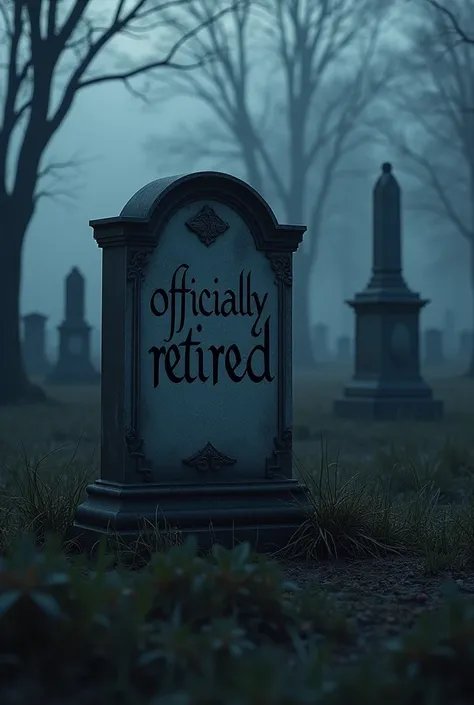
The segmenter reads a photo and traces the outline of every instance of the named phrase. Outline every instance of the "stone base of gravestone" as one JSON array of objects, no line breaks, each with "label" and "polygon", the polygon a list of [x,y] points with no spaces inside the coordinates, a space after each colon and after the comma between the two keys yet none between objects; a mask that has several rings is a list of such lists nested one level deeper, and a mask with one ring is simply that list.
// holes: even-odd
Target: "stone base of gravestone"
[{"label": "stone base of gravestone", "polygon": [[180,485],[119,485],[99,480],[87,488],[88,499],[77,509],[72,536],[86,548],[90,548],[102,536],[119,533],[122,540],[136,541],[137,532],[147,526],[154,525],[164,529],[179,528],[183,539],[190,535],[195,535],[201,548],[207,549],[217,542],[229,548],[241,542],[248,541],[257,552],[273,551],[288,544],[307,517],[308,501],[307,490],[295,480],[284,480],[280,482],[256,482],[224,484]]},{"label": "stone base of gravestone", "polygon": [[431,389],[421,387],[419,397],[414,396],[414,388],[410,388],[409,396],[403,397],[398,389],[394,390],[382,389],[377,388],[375,384],[372,389],[367,389],[367,385],[365,381],[363,388],[359,388],[353,383],[347,386],[344,391],[345,397],[334,401],[333,406],[334,414],[340,418],[388,421],[405,420],[428,421],[434,421],[442,419],[444,411],[444,405],[442,401],[433,399]]},{"label": "stone base of gravestone", "polygon": [[356,314],[356,346],[354,378],[344,387],[343,396],[333,402],[333,413],[340,418],[368,419],[386,421],[409,419],[420,421],[433,421],[443,418],[444,406],[443,401],[434,399],[432,390],[419,373],[418,323],[420,310],[426,302],[404,285],[390,292],[382,292],[376,289],[371,290],[370,286],[349,302]]}]

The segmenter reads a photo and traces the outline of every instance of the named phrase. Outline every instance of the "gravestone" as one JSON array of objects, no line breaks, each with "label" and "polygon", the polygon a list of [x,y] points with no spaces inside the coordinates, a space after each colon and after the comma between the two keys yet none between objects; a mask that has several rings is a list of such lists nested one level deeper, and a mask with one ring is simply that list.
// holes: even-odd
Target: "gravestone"
[{"label": "gravestone", "polygon": [[85,322],[85,279],[79,270],[75,266],[65,280],[65,312],[64,321],[58,326],[59,338],[59,355],[56,364],[47,379],[48,384],[97,384],[100,380],[100,376],[91,363],[90,341],[91,327]]},{"label": "gravestone", "polygon": [[425,366],[430,367],[442,366],[446,362],[444,353],[443,338],[443,331],[436,328],[430,328],[425,331],[424,336],[424,362]]},{"label": "gravestone", "polygon": [[355,370],[352,381],[345,387],[343,397],[334,402],[334,413],[340,417],[392,420],[403,418],[431,420],[442,418],[443,402],[433,399],[432,391],[420,374],[419,345],[419,312],[428,302],[409,289],[402,274],[401,239],[401,197],[399,185],[392,173],[392,166],[386,162],[382,167],[382,173],[375,185],[373,195],[373,254],[372,277],[364,290],[347,303],[355,310]]},{"label": "gravestone", "polygon": [[23,332],[22,351],[25,368],[28,375],[35,377],[44,377],[50,369],[50,364],[47,358],[46,351],[46,333],[45,328],[48,317],[39,313],[33,313],[23,316]]},{"label": "gravestone", "polygon": [[349,365],[351,362],[351,341],[350,337],[346,335],[342,335],[337,338],[336,343],[336,360],[338,364],[345,365]]},{"label": "gravestone", "polygon": [[466,330],[461,330],[459,337],[459,343],[458,356],[461,362],[465,363],[471,360],[472,353],[474,344],[474,335],[472,331]]},{"label": "gravestone", "polygon": [[329,330],[327,325],[320,322],[312,326],[313,334],[314,358],[317,363],[326,363],[329,359],[329,345],[328,340]]},{"label": "gravestone", "polygon": [[443,335],[444,333],[444,351],[446,358],[452,360],[456,355],[456,323],[454,311],[451,309],[447,309],[445,313],[444,328]]},{"label": "gravestone", "polygon": [[103,250],[102,308],[102,403],[101,478],[87,488],[87,498],[77,511],[73,532],[85,544],[111,529],[124,537],[134,537],[143,519],[197,535],[201,545],[249,540],[258,549],[284,545],[303,520],[307,493],[292,475],[292,258],[306,227],[279,225],[271,209],[256,191],[239,179],[218,172],[203,172],[160,179],[145,186],[130,199],[118,217],[91,221],[96,242]]}]

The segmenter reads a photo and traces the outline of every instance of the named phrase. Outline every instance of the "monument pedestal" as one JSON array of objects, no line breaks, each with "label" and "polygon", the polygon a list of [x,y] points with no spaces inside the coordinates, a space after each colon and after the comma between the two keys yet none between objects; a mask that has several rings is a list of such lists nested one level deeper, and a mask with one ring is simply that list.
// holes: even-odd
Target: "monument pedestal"
[{"label": "monument pedestal", "polygon": [[73,268],[66,279],[65,286],[65,318],[62,324],[58,326],[59,338],[59,354],[58,359],[47,379],[47,383],[55,385],[96,384],[100,383],[100,375],[94,368],[91,361],[90,342],[91,327],[84,320],[85,296],[85,282],[84,278],[77,268]]},{"label": "monument pedestal", "polygon": [[399,389],[388,389],[376,382],[372,385],[365,382],[359,384],[353,382],[344,388],[344,398],[336,399],[333,406],[335,415],[341,418],[352,418],[387,421],[402,420],[433,421],[443,417],[443,401],[433,399],[431,389],[426,385],[421,384],[420,387],[410,386],[405,397]]},{"label": "monument pedestal", "polygon": [[392,421],[404,419],[421,420],[437,420],[443,416],[443,402],[433,399],[432,390],[420,375],[419,332],[419,313],[428,302],[408,287],[402,275],[401,252],[401,231],[400,188],[392,173],[391,164],[385,163],[374,190],[374,246],[372,276],[366,288],[355,296],[353,300],[346,302],[355,310],[355,368],[353,380],[345,387],[343,398],[335,400],[333,407],[334,415],[345,418],[388,420]]},{"label": "monument pedestal", "polygon": [[354,378],[344,388],[344,397],[334,401],[333,410],[335,415],[342,418],[359,418],[390,421],[411,419],[421,421],[430,421],[442,418],[444,409],[443,402],[433,398],[432,390],[420,374],[419,357],[419,312],[427,302],[410,290],[402,280],[398,288],[391,291],[381,291],[372,280],[365,291],[355,296],[349,304],[356,312],[356,341]]},{"label": "monument pedestal", "polygon": [[295,480],[251,482],[243,483],[208,483],[200,485],[122,484],[98,480],[87,488],[87,499],[78,508],[74,524],[74,535],[82,545],[89,547],[103,536],[117,532],[123,540],[133,540],[146,521],[165,530],[178,527],[183,538],[191,534],[196,535],[200,546],[206,550],[216,542],[228,547],[248,540],[257,551],[272,551],[285,545],[305,520],[308,507],[307,490]]},{"label": "monument pedestal", "polygon": [[58,328],[60,340],[59,351],[59,357],[53,369],[47,379],[47,384],[70,385],[78,384],[82,385],[100,383],[100,375],[93,366],[90,357],[90,335],[91,327],[86,324],[70,324],[63,322]]}]

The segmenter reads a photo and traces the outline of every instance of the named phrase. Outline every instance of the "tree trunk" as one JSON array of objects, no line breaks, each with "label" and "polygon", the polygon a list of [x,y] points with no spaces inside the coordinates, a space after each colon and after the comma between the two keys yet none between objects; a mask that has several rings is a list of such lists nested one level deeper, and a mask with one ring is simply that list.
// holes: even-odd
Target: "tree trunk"
[{"label": "tree trunk", "polygon": [[[0,208],[1,226],[3,232],[2,243],[2,250],[0,258],[0,405],[40,402],[46,400],[46,395],[42,389],[30,383],[25,373],[20,340],[20,312],[19,308],[21,277],[21,269],[22,247],[24,236],[28,223],[19,222],[14,218],[15,209],[6,204],[5,208]],[[21,208],[17,214],[23,216]],[[13,214],[9,218],[9,211]]]},{"label": "tree trunk", "polygon": [[295,254],[294,259],[293,300],[293,363],[294,369],[298,372],[310,370],[314,367],[314,358],[313,354],[310,327],[310,310],[309,301],[311,266],[312,259],[307,252],[300,251]]},{"label": "tree trunk", "polygon": [[471,349],[471,358],[469,366],[465,376],[474,377],[474,237],[470,243],[470,279],[471,287],[472,313],[471,317],[472,325],[471,330],[473,339],[473,343]]}]

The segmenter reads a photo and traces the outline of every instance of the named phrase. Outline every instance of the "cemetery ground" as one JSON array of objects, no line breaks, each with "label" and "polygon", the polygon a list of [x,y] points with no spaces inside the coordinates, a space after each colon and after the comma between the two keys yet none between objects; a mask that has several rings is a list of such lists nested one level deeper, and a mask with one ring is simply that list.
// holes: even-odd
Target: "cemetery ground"
[{"label": "cemetery ground", "polygon": [[[333,674],[351,673],[350,665],[366,658],[373,664],[373,652],[382,659],[391,647],[396,669],[406,669],[406,678],[444,678],[448,684],[442,694],[445,702],[472,703],[470,676],[473,667],[474,617],[467,611],[474,588],[474,447],[472,441],[474,422],[474,380],[464,378],[459,370],[426,376],[437,397],[446,401],[445,421],[438,423],[372,423],[337,420],[331,416],[331,406],[349,375],[347,370],[327,368],[318,374],[294,377],[294,449],[296,470],[311,489],[315,510],[284,554],[273,556],[285,578],[303,589],[300,595],[284,585],[269,571],[264,581],[267,598],[281,585],[282,599],[299,598],[300,633],[312,634],[318,648],[329,643],[332,651],[323,664]],[[74,547],[66,540],[76,506],[82,499],[85,485],[97,477],[100,430],[99,387],[47,389],[61,403],[56,406],[0,409],[0,476],[1,548],[5,556],[23,533],[35,534],[40,544],[45,532],[59,536],[67,562],[74,562]],[[254,656],[246,672],[255,670],[239,703],[314,703],[282,683],[275,660],[257,662]],[[318,703],[425,702],[414,684],[413,692],[394,690],[390,679],[371,692],[366,671],[361,671],[338,694],[328,692]],[[146,526],[137,545],[128,547],[116,541],[115,559],[106,570],[112,575],[120,563],[129,574],[140,575],[146,550],[173,552],[181,539],[170,527],[160,532]],[[178,639],[184,640],[183,632],[173,642],[177,657],[172,669],[192,658]],[[418,628],[417,636],[409,638],[410,630],[433,611],[438,621]],[[242,555],[226,565],[237,574],[246,561],[256,562]],[[41,578],[39,564],[30,570],[26,581],[31,588]],[[96,566],[90,562],[81,569],[84,581],[100,579],[91,577]],[[300,682],[323,677],[313,663],[311,675],[300,676]],[[235,702],[215,696],[215,700],[183,699],[175,702]],[[83,692],[80,702],[96,702],[93,694]],[[53,615],[53,606],[45,601],[37,603]],[[222,622],[221,644],[230,639]],[[0,620],[6,609],[5,598],[0,597]],[[4,593],[6,574],[13,575],[12,565],[1,580]],[[169,559],[176,565],[191,558]],[[435,695],[425,703],[443,702]],[[155,659],[164,641],[153,650]],[[226,559],[216,558],[222,570]],[[269,610],[267,620],[277,619]]]}]

